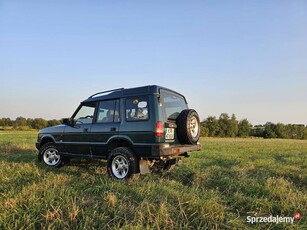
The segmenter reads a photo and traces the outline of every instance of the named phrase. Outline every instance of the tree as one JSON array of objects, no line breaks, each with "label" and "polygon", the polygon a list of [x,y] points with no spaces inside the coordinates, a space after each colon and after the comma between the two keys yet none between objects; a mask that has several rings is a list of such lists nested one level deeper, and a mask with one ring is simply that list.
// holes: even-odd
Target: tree
[{"label": "tree", "polygon": [[27,119],[23,117],[17,117],[14,123],[14,126],[17,127],[23,126],[27,126]]},{"label": "tree", "polygon": [[48,123],[48,127],[57,125],[61,124],[60,121],[59,121],[55,119],[51,120],[49,120]]},{"label": "tree", "polygon": [[209,131],[207,127],[205,127],[202,125],[201,124],[200,136],[204,137],[208,137],[208,135]]},{"label": "tree", "polygon": [[304,132],[305,126],[303,125],[289,125],[291,128],[291,138],[296,139],[304,139]]},{"label": "tree", "polygon": [[250,135],[252,126],[247,119],[244,119],[240,121],[238,125],[238,136],[241,137],[246,137]]},{"label": "tree", "polygon": [[273,123],[269,122],[268,121],[265,125],[264,137],[267,138],[276,138],[277,136],[275,132],[275,127],[277,126]]},{"label": "tree", "polygon": [[229,137],[236,137],[238,134],[238,122],[235,115],[233,113],[232,116],[228,123],[228,126],[227,133]]},{"label": "tree", "polygon": [[40,129],[44,128],[48,126],[48,122],[45,120],[41,118],[35,118],[33,124],[34,127],[32,128],[36,129]]},{"label": "tree", "polygon": [[287,138],[286,126],[285,125],[281,123],[277,123],[275,126],[275,131],[277,138]]},{"label": "tree", "polygon": [[218,121],[215,116],[210,116],[202,122],[202,126],[206,129],[208,130],[208,135],[209,137],[213,137],[217,135],[219,131],[219,126]]},{"label": "tree", "polygon": [[307,139],[307,125],[304,130],[304,139]]},{"label": "tree", "polygon": [[218,122],[219,128],[218,136],[222,137],[226,137],[229,136],[229,130],[228,132],[229,124],[229,117],[227,113],[222,113],[219,118]]},{"label": "tree", "polygon": [[9,118],[2,118],[0,124],[2,126],[12,126],[13,124],[12,120]]},{"label": "tree", "polygon": [[34,121],[35,120],[31,118],[27,118],[27,126],[31,127],[31,128],[35,129]]}]

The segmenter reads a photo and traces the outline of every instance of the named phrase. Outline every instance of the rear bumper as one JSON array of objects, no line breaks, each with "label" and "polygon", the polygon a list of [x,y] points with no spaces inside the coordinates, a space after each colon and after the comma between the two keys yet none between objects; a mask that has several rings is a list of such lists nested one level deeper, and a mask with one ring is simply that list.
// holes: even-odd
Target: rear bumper
[{"label": "rear bumper", "polygon": [[202,147],[200,144],[194,145],[176,145],[172,146],[167,144],[161,144],[163,145],[158,145],[152,146],[152,155],[155,156],[170,157],[174,157],[179,156],[185,153],[197,151],[200,151]]}]

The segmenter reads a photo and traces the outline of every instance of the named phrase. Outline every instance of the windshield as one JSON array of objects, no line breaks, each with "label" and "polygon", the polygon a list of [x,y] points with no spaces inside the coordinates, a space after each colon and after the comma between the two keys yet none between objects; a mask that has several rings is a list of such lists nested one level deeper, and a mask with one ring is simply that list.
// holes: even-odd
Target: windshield
[{"label": "windshield", "polygon": [[161,92],[162,101],[161,99],[164,114],[167,120],[176,120],[182,110],[188,109],[188,107],[183,97],[177,94],[164,90],[161,89],[160,94]]}]

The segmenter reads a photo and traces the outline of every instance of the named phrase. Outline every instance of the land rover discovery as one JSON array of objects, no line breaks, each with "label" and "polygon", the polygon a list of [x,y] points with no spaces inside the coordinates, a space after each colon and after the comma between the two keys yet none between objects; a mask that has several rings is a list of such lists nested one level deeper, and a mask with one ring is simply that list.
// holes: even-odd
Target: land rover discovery
[{"label": "land rover discovery", "polygon": [[189,157],[189,152],[200,150],[202,146],[198,143],[200,132],[200,124],[199,117],[196,111],[188,108],[187,102],[184,96],[172,90],[156,85],[126,89],[122,88],[97,93],[82,102],[71,118],[63,119],[61,125],[46,128],[39,131],[36,147],[39,151],[37,159],[52,167],[58,167],[71,158],[75,157],[84,158],[95,158],[107,160],[107,172],[113,177],[120,180],[128,178],[132,175],[139,173],[143,174],[148,173],[157,165],[165,169],[170,169],[183,157]]}]

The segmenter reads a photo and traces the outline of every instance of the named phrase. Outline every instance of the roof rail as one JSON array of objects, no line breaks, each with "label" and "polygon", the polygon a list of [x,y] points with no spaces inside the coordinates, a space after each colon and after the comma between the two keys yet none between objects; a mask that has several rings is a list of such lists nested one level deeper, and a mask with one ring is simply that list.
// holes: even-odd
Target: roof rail
[{"label": "roof rail", "polygon": [[93,98],[95,96],[99,95],[100,94],[112,92],[117,91],[121,91],[125,89],[123,88],[119,88],[117,89],[109,90],[107,91],[99,92],[90,96],[88,99]]}]

